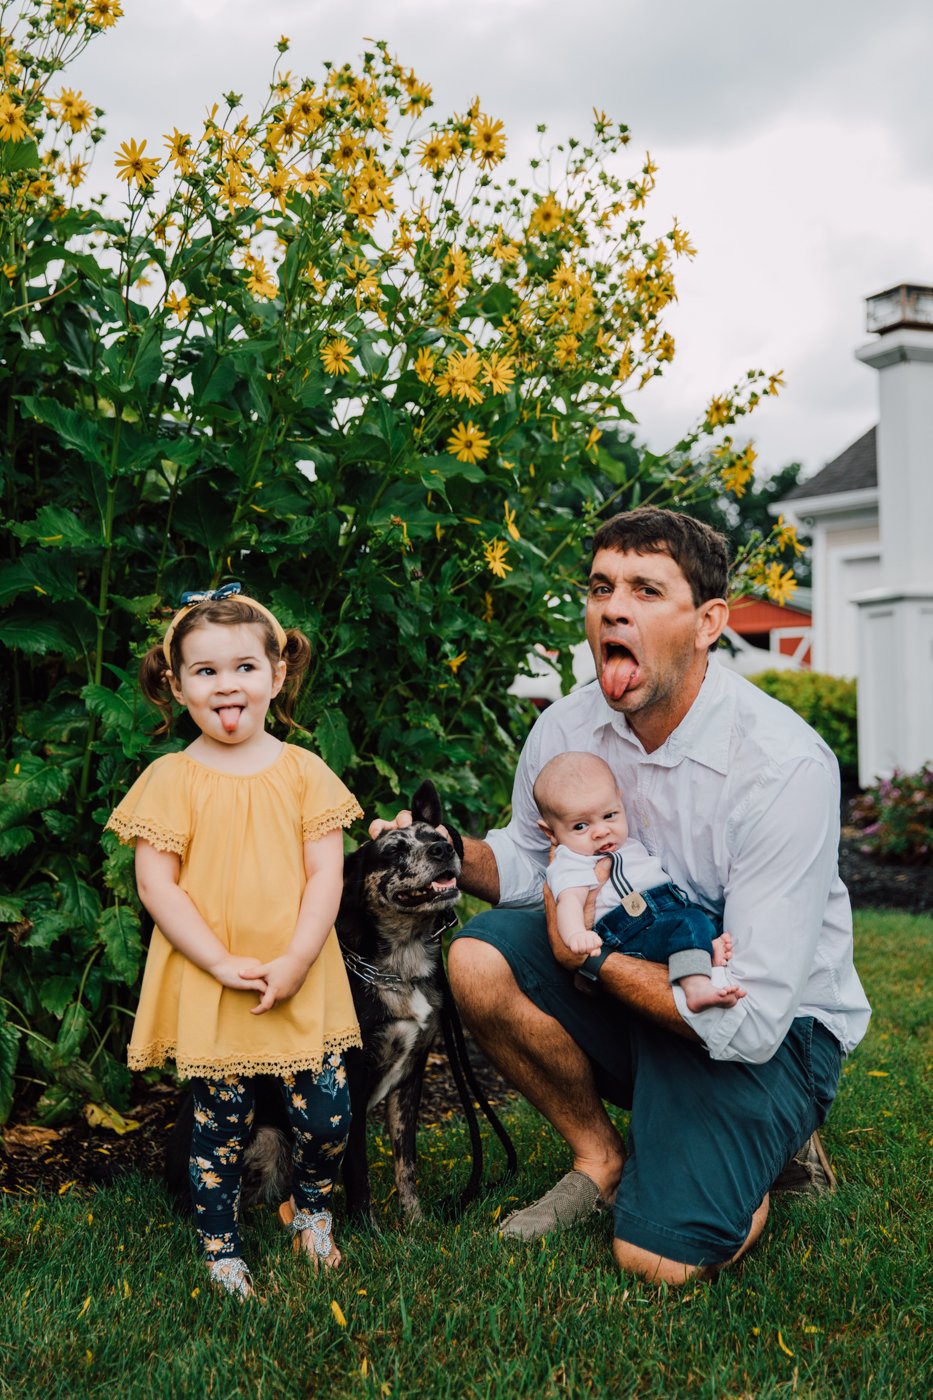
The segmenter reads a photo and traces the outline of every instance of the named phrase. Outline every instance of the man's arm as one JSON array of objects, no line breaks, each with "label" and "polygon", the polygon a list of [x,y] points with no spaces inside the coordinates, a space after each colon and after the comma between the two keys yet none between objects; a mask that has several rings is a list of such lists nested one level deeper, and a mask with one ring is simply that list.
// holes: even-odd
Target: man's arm
[{"label": "man's arm", "polygon": [[493,905],[498,903],[500,894],[499,869],[493,852],[486,840],[463,836],[464,855],[459,883],[461,889],[467,893],[483,899]]}]

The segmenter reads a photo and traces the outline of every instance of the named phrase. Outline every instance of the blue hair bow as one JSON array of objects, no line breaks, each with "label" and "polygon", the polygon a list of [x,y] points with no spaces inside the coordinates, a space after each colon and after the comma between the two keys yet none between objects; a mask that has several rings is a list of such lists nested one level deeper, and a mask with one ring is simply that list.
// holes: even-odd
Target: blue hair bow
[{"label": "blue hair bow", "polygon": [[230,582],[216,590],[190,591],[182,593],[180,599],[180,608],[188,607],[201,602],[222,600],[241,593],[242,585],[238,582]]}]

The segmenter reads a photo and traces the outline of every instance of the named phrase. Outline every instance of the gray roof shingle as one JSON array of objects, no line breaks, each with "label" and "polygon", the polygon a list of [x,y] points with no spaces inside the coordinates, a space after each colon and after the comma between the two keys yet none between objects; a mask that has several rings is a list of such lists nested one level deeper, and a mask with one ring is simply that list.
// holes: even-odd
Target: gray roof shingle
[{"label": "gray roof shingle", "polygon": [[877,487],[877,475],[876,428],[873,427],[837,457],[828,463],[814,476],[797,484],[783,499],[787,501],[805,498],[817,497]]}]

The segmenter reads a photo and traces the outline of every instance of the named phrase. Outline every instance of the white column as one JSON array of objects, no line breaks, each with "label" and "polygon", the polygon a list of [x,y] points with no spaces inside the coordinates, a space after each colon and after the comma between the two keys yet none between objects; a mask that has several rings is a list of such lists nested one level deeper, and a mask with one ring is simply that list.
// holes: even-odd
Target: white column
[{"label": "white column", "polygon": [[857,598],[859,610],[859,779],[863,786],[898,769],[911,772],[933,759],[933,330],[899,328],[857,351],[857,358],[879,372],[878,480],[882,586]]}]

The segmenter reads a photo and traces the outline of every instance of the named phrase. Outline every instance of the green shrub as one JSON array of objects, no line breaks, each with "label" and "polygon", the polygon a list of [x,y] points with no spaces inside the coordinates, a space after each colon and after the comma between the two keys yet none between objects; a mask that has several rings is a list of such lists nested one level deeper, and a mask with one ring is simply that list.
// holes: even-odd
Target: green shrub
[{"label": "green shrub", "polygon": [[862,851],[886,862],[909,864],[929,864],[933,856],[933,766],[927,765],[914,774],[904,774],[896,771],[890,779],[883,780],[854,799],[850,807],[850,820],[863,834]]},{"label": "green shrub", "polygon": [[[729,438],[696,463],[689,454],[777,390],[780,377],[751,369],[736,390],[715,394],[668,461],[648,455],[622,464],[600,449],[601,425],[631,421],[628,395],[664,369],[675,348],[661,321],[675,295],[674,260],[693,251],[677,222],[649,231],[644,210],[655,180],[651,159],[626,157],[627,128],[598,114],[588,140],[560,145],[523,180],[494,178],[507,142],[501,125],[479,109],[431,120],[430,90],[376,42],[356,66],[327,64],[317,82],[276,68],[265,100],[251,117],[230,92],[194,134],[173,131],[162,145],[123,141],[115,164],[128,198],[118,217],[80,199],[85,166],[104,136],[92,103],[66,86],[66,67],[104,25],[99,7],[26,3],[3,11],[0,143],[0,480],[5,518],[0,536],[0,859],[0,1123],[10,1109],[14,1076],[47,1089],[37,1113],[50,1122],[89,1098],[122,1107],[130,1081],[122,1061],[143,949],[130,854],[100,830],[116,799],[162,747],[134,682],[135,658],[160,634],[182,591],[235,579],[312,639],[313,663],[299,715],[302,735],[352,787],[369,817],[396,806],[429,773],[457,823],[475,831],[503,813],[529,712],[507,689],[536,641],[568,652],[581,627],[578,585],[585,538],[601,510],[651,502],[687,507],[698,491],[745,489],[755,453]],[[778,525],[755,564],[758,578],[792,542]]]},{"label": "green shrub", "polygon": [[817,731],[835,753],[844,777],[855,777],[858,765],[857,732],[857,690],[856,681],[810,671],[787,671],[767,670],[748,678],[768,694],[787,705]]}]

